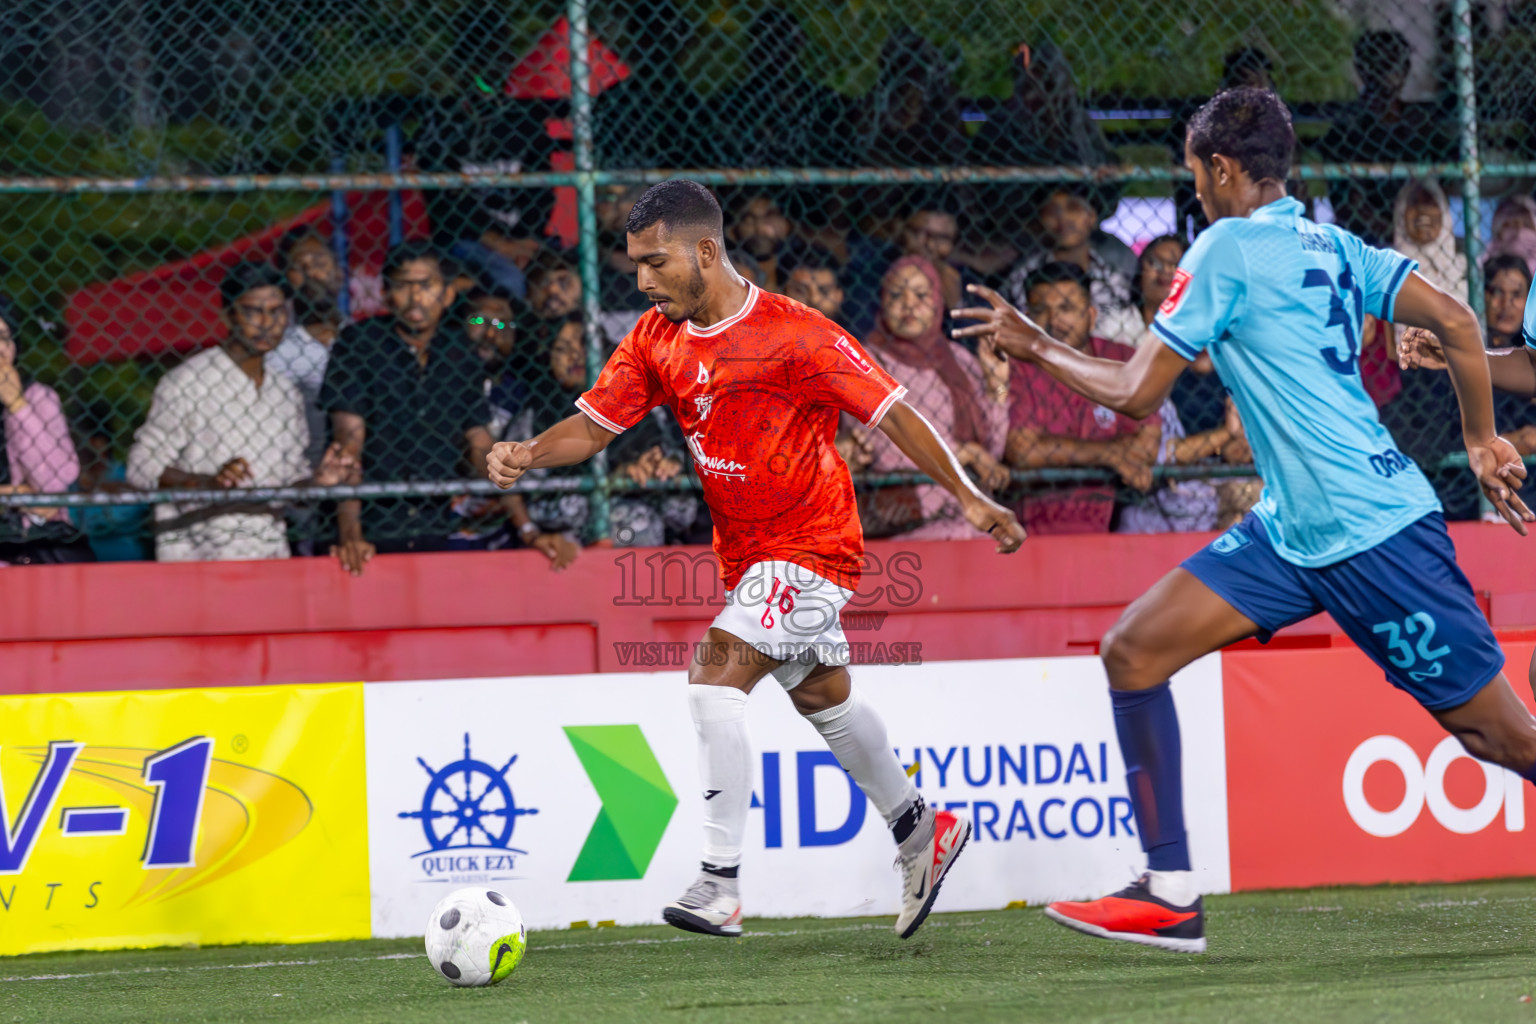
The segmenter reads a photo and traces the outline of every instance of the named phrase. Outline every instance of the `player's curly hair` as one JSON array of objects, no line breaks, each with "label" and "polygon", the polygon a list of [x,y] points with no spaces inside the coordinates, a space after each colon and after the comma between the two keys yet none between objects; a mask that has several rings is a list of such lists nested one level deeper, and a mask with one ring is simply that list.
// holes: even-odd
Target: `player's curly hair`
[{"label": "player's curly hair", "polygon": [[1188,123],[1187,136],[1191,151],[1206,165],[1218,153],[1236,160],[1255,182],[1270,179],[1284,181],[1289,175],[1296,141],[1290,113],[1278,95],[1269,90],[1247,87],[1222,91],[1201,107]]},{"label": "player's curly hair", "polygon": [[683,230],[697,233],[698,238],[712,237],[723,242],[723,217],[719,203],[707,187],[695,181],[680,178],[661,182],[647,189],[634,204],[626,223],[626,232],[632,234],[641,232],[658,223],[663,224],[668,232]]}]

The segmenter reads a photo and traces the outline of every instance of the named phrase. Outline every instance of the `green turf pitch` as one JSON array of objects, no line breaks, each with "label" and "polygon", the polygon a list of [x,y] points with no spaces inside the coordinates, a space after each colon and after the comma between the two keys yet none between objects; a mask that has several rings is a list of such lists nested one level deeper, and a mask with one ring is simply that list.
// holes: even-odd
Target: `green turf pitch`
[{"label": "green turf pitch", "polygon": [[1468,885],[1290,892],[1226,897],[1209,901],[1210,955],[1182,956],[1081,937],[1047,921],[1037,909],[934,915],[914,939],[903,943],[890,934],[888,920],[750,920],[740,941],[697,937],[660,927],[533,933],[525,963],[507,983],[484,990],[453,990],[431,973],[415,940],[45,955],[0,960],[0,1023],[313,1021],[447,1024],[652,1021],[753,1022],[891,1021],[1316,1021],[1321,1020],[1536,1021],[1536,1004],[1520,999],[1536,992],[1536,880]]}]

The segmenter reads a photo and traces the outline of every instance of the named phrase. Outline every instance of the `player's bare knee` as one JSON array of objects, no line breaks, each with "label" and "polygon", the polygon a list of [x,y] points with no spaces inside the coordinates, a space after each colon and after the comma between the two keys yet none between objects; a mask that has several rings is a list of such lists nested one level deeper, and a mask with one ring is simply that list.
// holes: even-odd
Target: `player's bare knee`
[{"label": "player's bare knee", "polygon": [[1528,773],[1536,763],[1536,731],[1527,729],[1517,733],[1501,737],[1492,745],[1491,756],[1477,755],[1490,762],[1520,774]]},{"label": "player's bare knee", "polygon": [[1487,735],[1478,731],[1459,731],[1454,734],[1467,754],[1475,758],[1497,764],[1502,764],[1503,753],[1499,746]]},{"label": "player's bare knee", "polygon": [[1536,730],[1495,728],[1488,730],[1477,729],[1458,732],[1457,737],[1468,754],[1476,758],[1523,774],[1536,765]]},{"label": "player's bare knee", "polygon": [[822,666],[807,675],[806,679],[789,691],[789,695],[798,713],[805,716],[835,707],[847,700],[850,690],[850,678],[845,668]]},{"label": "player's bare knee", "polygon": [[755,678],[746,674],[728,659],[723,659],[723,663],[707,656],[697,656],[690,664],[688,672],[688,684],[695,685],[730,686],[736,688],[750,690]]},{"label": "player's bare knee", "polygon": [[824,694],[806,688],[805,683],[788,692],[796,710],[800,715],[805,716],[817,713],[835,705],[827,700]]},{"label": "player's bare knee", "polygon": [[1154,677],[1154,648],[1134,622],[1122,620],[1114,625],[1105,635],[1100,646],[1100,655],[1112,689],[1129,690],[1142,689],[1156,685],[1164,680]]}]

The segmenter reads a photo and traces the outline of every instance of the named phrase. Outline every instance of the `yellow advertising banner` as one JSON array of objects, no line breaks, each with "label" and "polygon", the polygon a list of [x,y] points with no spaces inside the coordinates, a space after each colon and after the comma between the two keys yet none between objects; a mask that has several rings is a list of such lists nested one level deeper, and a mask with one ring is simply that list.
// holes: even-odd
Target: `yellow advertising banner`
[{"label": "yellow advertising banner", "polygon": [[67,949],[272,941],[308,941],[368,937],[370,926],[362,683],[349,684],[0,697],[0,955]]}]

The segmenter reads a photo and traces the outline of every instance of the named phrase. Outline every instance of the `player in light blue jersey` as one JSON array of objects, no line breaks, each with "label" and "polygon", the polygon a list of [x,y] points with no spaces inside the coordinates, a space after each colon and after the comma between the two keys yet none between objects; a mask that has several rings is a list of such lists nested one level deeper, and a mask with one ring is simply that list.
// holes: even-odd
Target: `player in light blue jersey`
[{"label": "player in light blue jersey", "polygon": [[1415,696],[1474,756],[1508,767],[1536,783],[1536,724],[1502,675],[1503,656],[1460,568],[1433,491],[1416,465],[1397,450],[1362,385],[1358,361],[1364,315],[1430,330],[1441,340],[1461,403],[1464,437],[1472,469],[1492,503],[1522,536],[1533,517],[1515,493],[1526,474],[1515,448],[1495,434],[1491,389],[1479,323],[1465,304],[1414,273],[1414,261],[1308,219],[1284,189],[1295,141],[1289,115],[1279,97],[1259,89],[1238,89],[1215,96],[1189,122],[1185,157],[1210,226],[1186,253],[1148,339],[1128,364],[1096,359],[1060,344],[990,290],[973,287],[991,306],[955,311],[955,318],[980,321],[955,334],[991,338],[1011,357],[1031,360],[1091,400],[1138,418],[1155,412],[1189,362],[1208,350],[1242,418],[1266,492],[1249,516],[1171,572],[1129,607],[1101,644],[1131,801],[1150,870],[1125,890],[1092,902],[1053,903],[1046,911],[1056,921],[1093,935],[1188,952],[1205,950],[1203,908],[1191,871],[1182,811],[1180,731],[1168,679],[1199,657],[1252,635],[1266,641],[1274,631],[1326,610],[1397,686]]}]

